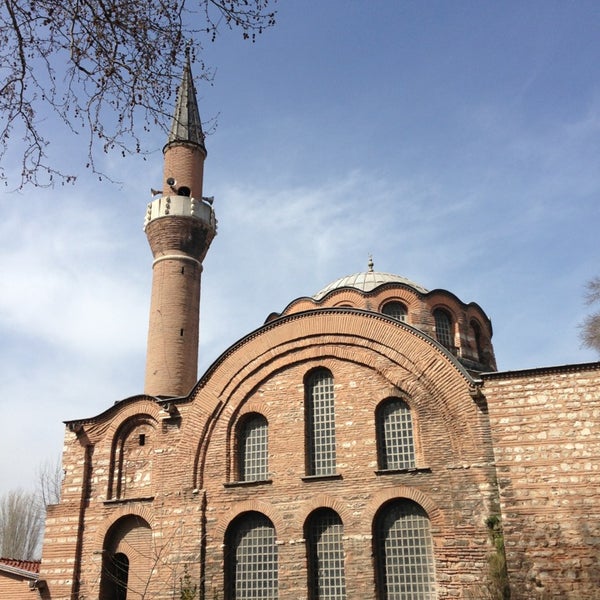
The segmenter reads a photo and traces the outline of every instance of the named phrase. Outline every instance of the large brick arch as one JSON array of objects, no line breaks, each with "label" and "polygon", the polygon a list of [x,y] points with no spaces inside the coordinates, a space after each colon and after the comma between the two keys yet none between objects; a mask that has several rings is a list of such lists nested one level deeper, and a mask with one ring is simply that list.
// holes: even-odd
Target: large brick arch
[{"label": "large brick arch", "polygon": [[[477,409],[469,393],[474,382],[455,359],[434,340],[410,326],[376,313],[349,309],[322,309],[292,315],[272,322],[243,339],[226,351],[201,380],[190,396],[192,402],[184,426],[196,431],[183,431],[181,452],[194,454],[195,485],[200,485],[204,459],[215,423],[220,419],[231,420],[245,400],[267,379],[279,371],[306,362],[307,369],[321,364],[329,358],[356,363],[375,372],[410,396],[414,404],[435,398],[436,408],[442,418],[452,425],[449,430],[452,445],[459,453],[464,436],[480,435],[472,429],[477,426],[477,419],[472,417]],[[198,436],[197,424],[209,416],[202,436]]]}]

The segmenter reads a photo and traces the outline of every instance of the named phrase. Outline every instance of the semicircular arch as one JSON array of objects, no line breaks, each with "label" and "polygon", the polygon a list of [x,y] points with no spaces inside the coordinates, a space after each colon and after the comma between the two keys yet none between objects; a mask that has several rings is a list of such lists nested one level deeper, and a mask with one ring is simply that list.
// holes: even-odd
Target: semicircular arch
[{"label": "semicircular arch", "polygon": [[[189,422],[198,423],[200,412],[213,420],[205,428],[208,433],[218,419],[231,419],[239,409],[239,404],[252,396],[264,381],[283,369],[305,362],[308,369],[329,358],[351,362],[373,370],[408,395],[418,404],[419,398],[436,397],[435,409],[448,419],[457,419],[475,408],[469,393],[474,384],[473,380],[451,354],[430,337],[409,325],[376,313],[356,310],[340,311],[323,309],[292,315],[268,324],[229,349],[209,371],[192,393]],[[182,434],[183,443],[195,444],[195,448],[187,447],[186,452],[195,454],[194,469],[196,486],[202,485],[196,478],[202,469],[203,456],[210,441],[210,432],[200,438]]]}]

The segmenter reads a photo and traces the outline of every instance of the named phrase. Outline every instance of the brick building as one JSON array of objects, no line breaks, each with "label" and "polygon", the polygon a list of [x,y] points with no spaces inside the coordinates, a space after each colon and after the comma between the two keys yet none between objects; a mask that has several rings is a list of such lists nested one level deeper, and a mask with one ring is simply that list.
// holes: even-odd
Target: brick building
[{"label": "brick building", "polygon": [[51,599],[172,599],[194,590],[204,600],[260,598],[299,599],[483,599],[507,597],[507,579],[513,599],[598,598],[600,534],[600,367],[599,363],[504,373],[496,372],[491,323],[482,308],[442,289],[428,290],[400,276],[377,272],[371,262],[365,272],[340,279],[315,294],[297,299],[226,350],[198,381],[197,362],[201,266],[217,228],[211,198],[203,197],[202,180],[206,152],[189,65],[180,86],[171,132],[164,150],[163,189],[148,206],[145,229],[154,257],[145,393],[110,405],[101,415],[67,423],[63,458],[65,473],[61,502],[48,510],[40,577],[47,583],[40,594]]}]

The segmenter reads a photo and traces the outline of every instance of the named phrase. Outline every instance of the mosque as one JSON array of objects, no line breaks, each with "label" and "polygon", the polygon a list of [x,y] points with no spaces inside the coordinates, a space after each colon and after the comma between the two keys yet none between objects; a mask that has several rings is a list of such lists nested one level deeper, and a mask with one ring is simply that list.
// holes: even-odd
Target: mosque
[{"label": "mosque", "polygon": [[203,195],[203,170],[207,154],[190,66],[186,66],[178,93],[171,130],[165,146],[162,188],[147,207],[144,226],[154,260],[144,393],[112,404],[99,415],[66,423],[63,462],[65,472],[61,502],[49,508],[40,569],[0,566],[0,591],[12,585],[6,598],[43,598],[55,600],[243,600],[247,599],[312,600],[499,600],[600,599],[600,362],[505,372],[497,372],[491,321],[482,308],[443,289],[429,290],[401,276],[376,271],[371,260],[365,272],[340,278],[319,291],[294,300],[226,350],[198,380],[198,338],[202,264],[218,228],[212,198]]}]

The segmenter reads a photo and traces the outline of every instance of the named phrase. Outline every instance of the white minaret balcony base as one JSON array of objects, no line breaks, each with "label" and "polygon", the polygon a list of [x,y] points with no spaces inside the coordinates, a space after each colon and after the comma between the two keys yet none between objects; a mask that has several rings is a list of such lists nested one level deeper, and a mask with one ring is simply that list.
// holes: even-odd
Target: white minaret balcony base
[{"label": "white minaret balcony base", "polygon": [[186,196],[174,195],[168,195],[154,200],[147,205],[147,210],[144,222],[144,232],[150,222],[156,219],[172,216],[192,217],[200,220],[209,225],[211,229],[216,230],[217,224],[215,215],[211,205],[201,199]]}]

